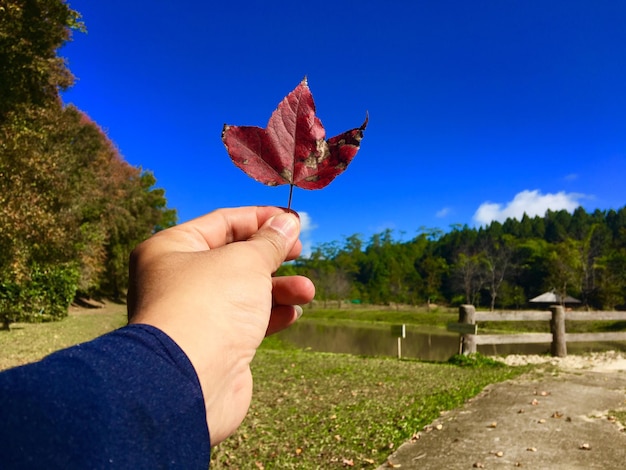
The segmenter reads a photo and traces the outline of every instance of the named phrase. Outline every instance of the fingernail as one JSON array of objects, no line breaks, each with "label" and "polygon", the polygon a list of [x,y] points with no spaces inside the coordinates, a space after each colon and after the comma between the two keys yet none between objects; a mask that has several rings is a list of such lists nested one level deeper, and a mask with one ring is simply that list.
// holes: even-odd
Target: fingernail
[{"label": "fingernail", "polygon": [[293,214],[287,213],[282,213],[273,217],[270,221],[270,227],[283,234],[287,238],[291,239],[297,236],[299,228],[298,220]]},{"label": "fingernail", "polygon": [[294,308],[296,312],[296,320],[300,318],[303,314],[303,308],[299,305],[295,305]]}]

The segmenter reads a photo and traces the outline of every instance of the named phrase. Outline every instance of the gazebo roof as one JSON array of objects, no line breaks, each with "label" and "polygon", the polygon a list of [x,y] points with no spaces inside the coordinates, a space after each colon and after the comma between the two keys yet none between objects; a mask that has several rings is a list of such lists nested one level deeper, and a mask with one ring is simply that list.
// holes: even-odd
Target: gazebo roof
[{"label": "gazebo roof", "polygon": [[568,304],[580,304],[581,301],[568,295],[564,297],[558,294],[553,291],[549,291],[529,300],[529,302],[537,303]]}]

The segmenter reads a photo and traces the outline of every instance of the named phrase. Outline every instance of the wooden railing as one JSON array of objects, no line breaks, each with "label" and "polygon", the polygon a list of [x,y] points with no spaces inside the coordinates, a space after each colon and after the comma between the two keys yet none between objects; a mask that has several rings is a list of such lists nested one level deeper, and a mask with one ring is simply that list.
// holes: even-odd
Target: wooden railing
[{"label": "wooden railing", "polygon": [[[549,311],[478,312],[477,313],[473,305],[462,305],[459,310],[459,323],[448,324],[448,330],[460,332],[460,353],[465,354],[476,353],[477,345],[488,344],[513,344],[550,343],[552,356],[564,358],[567,354],[567,342],[622,341],[626,341],[626,331],[620,332],[586,333],[565,333],[565,321],[617,321],[626,320],[626,312],[605,312],[601,311],[587,312],[566,312],[562,306],[552,306]],[[550,321],[550,333],[493,334],[478,335],[476,323],[486,321]]]}]

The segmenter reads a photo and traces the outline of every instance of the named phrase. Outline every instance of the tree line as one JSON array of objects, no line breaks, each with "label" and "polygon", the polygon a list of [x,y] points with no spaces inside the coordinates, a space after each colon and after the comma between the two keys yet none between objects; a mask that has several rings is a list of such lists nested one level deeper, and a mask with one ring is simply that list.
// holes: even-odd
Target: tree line
[{"label": "tree line", "polygon": [[551,289],[561,295],[570,295],[580,299],[584,307],[595,309],[626,308],[626,207],[616,210],[586,212],[584,208],[580,207],[573,212],[548,210],[544,216],[523,216],[521,220],[511,218],[502,223],[495,221],[484,227],[453,226],[447,234],[437,230],[423,230],[409,241],[397,240],[390,229],[376,234],[366,241],[358,234],[349,236],[342,242],[324,243],[314,247],[311,254],[281,268],[281,274],[305,274],[315,282],[317,299],[325,302],[347,300],[377,304],[403,303],[408,304],[438,303],[453,305],[467,303],[490,308],[520,308],[526,306],[529,299]]},{"label": "tree line", "polygon": [[57,51],[75,32],[85,31],[79,15],[62,0],[6,0],[0,3],[0,322],[4,328],[17,321],[34,321],[66,316],[69,304],[76,294],[123,298],[128,280],[128,255],[133,247],[156,231],[175,224],[176,212],[168,207],[163,189],[155,188],[156,180],[151,172],[129,165],[101,128],[78,108],[62,103],[60,92],[73,84],[73,76]]}]

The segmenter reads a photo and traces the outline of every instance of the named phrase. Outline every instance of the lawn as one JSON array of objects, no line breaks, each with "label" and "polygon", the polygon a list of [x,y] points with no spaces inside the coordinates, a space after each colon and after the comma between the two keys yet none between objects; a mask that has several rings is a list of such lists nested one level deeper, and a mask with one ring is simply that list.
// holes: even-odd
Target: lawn
[{"label": "lawn", "polygon": [[457,407],[491,383],[508,379],[521,373],[523,369],[513,369],[482,359],[464,366],[445,363],[426,363],[413,360],[356,356],[281,349],[281,345],[271,340],[259,350],[252,367],[255,383],[252,405],[248,416],[236,434],[213,450],[212,468],[271,469],[306,468],[377,468],[394,449],[420,431],[443,411]]},{"label": "lawn", "polygon": [[126,323],[126,305],[110,303],[100,309],[88,309],[71,307],[69,316],[61,321],[55,322],[29,324],[21,323],[11,324],[11,331],[0,331],[0,370],[40,359],[54,351],[76,344],[87,341],[121,326]]}]

